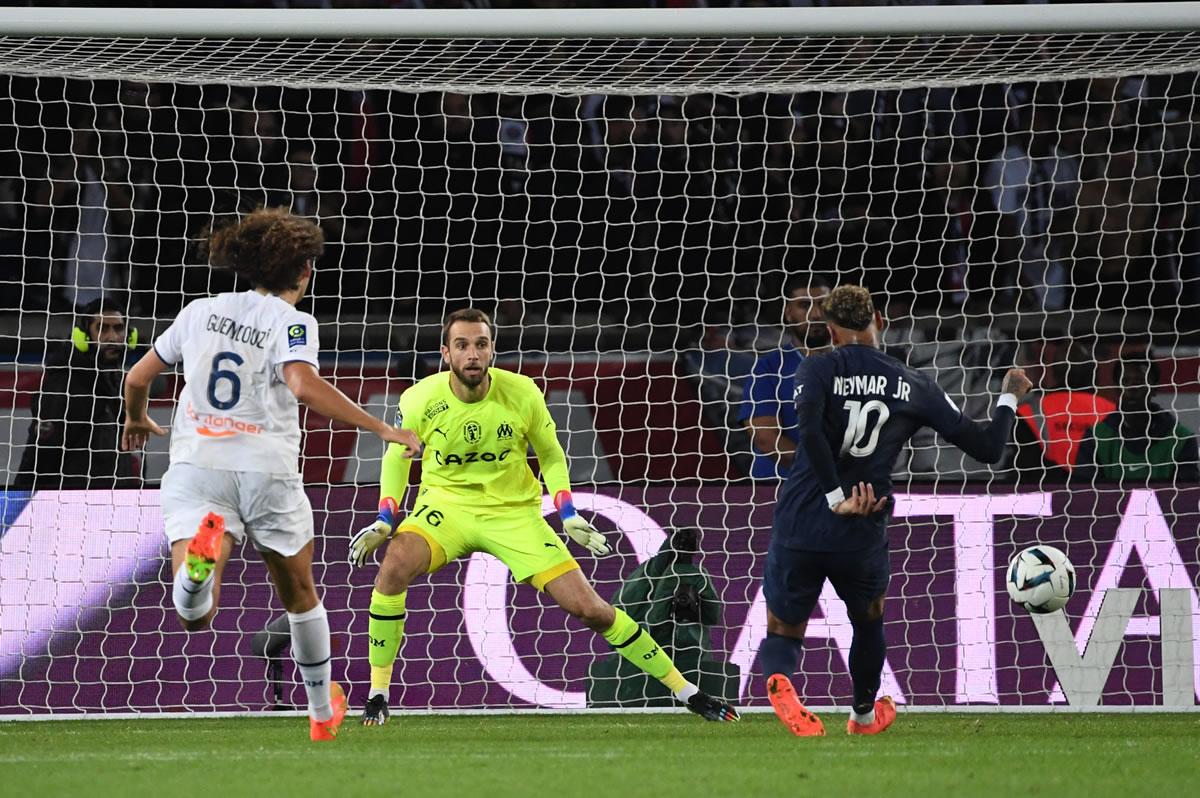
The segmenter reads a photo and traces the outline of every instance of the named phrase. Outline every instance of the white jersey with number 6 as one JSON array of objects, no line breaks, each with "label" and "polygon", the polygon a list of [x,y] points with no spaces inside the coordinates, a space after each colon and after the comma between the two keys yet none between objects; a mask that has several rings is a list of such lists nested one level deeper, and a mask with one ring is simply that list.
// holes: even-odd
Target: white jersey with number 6
[{"label": "white jersey with number 6", "polygon": [[174,418],[170,452],[171,463],[188,463],[212,469],[287,474],[298,473],[300,435],[298,402],[283,381],[282,366],[295,360],[318,366],[319,338],[315,319],[276,296],[251,291],[223,294],[190,302],[166,331],[153,342],[157,355],[167,364],[183,363],[184,384]]}]

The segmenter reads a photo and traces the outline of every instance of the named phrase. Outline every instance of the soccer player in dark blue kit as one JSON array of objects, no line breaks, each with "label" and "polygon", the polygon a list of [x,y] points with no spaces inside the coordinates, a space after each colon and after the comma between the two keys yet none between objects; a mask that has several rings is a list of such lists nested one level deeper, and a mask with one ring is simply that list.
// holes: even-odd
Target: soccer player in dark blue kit
[{"label": "soccer player in dark blue kit", "polygon": [[883,321],[865,288],[846,284],[833,290],[822,306],[835,351],[806,359],[797,370],[795,396],[800,441],[792,469],[779,493],[764,574],[764,590],[768,611],[768,631],[758,653],[775,714],[798,736],[824,735],[822,720],[803,707],[791,682],[810,615],[828,578],[845,606],[854,631],[848,664],[855,694],[847,733],[876,735],[891,726],[897,712],[890,696],[876,700],[885,656],[883,609],[890,573],[886,528],[891,514],[891,471],[902,448],[920,427],[930,426],[973,458],[992,464],[1000,460],[1013,428],[1017,402],[1033,387],[1020,368],[1007,371],[991,422],[984,425],[967,418],[932,379],[882,352],[878,340]]}]

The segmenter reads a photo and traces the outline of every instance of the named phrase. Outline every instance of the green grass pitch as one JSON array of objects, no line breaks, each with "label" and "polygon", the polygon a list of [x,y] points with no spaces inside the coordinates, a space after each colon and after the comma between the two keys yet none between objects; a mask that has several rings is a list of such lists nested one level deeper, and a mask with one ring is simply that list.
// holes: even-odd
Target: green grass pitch
[{"label": "green grass pitch", "polygon": [[843,717],[826,714],[827,738],[793,739],[770,714],[749,714],[738,724],[707,724],[687,715],[611,715],[395,716],[385,728],[363,728],[351,717],[336,742],[312,745],[303,718],[116,720],[0,723],[0,796],[48,795],[93,798],[140,796],[231,798],[235,796],[442,796],[615,796],[645,798],[728,796],[1022,796],[1085,796],[1089,798],[1193,794],[1200,769],[1200,713],[1115,715],[970,715],[906,714],[902,711],[894,727],[879,738],[846,737]]}]

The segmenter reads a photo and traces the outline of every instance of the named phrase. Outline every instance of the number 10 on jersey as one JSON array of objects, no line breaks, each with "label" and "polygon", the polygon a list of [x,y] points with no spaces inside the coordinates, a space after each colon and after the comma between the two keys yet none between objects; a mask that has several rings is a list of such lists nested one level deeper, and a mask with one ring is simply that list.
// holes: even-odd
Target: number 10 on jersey
[{"label": "number 10 on jersey", "polygon": [[867,457],[873,453],[878,443],[880,432],[890,415],[890,408],[882,401],[877,399],[864,402],[857,400],[846,400],[843,406],[848,413],[848,421],[841,448],[841,455],[848,453],[855,457]]}]

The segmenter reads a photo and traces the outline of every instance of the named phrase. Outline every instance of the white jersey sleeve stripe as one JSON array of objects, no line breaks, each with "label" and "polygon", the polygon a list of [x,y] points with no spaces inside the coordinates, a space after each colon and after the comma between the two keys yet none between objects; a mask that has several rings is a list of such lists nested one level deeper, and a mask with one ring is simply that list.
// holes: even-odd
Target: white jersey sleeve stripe
[{"label": "white jersey sleeve stripe", "polygon": [[161,360],[169,365],[173,365],[177,364],[178,360],[173,360],[166,356],[164,354],[160,348],[157,340],[152,344],[152,348],[160,359]]}]

